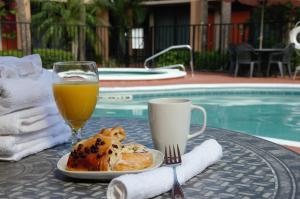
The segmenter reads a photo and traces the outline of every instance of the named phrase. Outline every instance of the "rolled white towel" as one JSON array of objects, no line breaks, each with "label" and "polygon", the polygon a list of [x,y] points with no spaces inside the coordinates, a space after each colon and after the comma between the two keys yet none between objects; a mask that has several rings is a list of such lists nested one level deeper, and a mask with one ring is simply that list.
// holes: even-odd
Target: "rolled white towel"
[{"label": "rolled white towel", "polygon": [[25,56],[21,58],[9,56],[0,56],[0,79],[3,78],[33,78],[33,79],[37,78],[41,75],[42,71],[42,61],[40,55],[36,54],[31,55]]},{"label": "rolled white towel", "polygon": [[17,161],[29,155],[37,153],[45,149],[50,148],[56,145],[64,143],[68,141],[70,137],[71,133],[70,129],[63,126],[57,134],[56,136],[49,136],[43,137],[26,142],[14,145],[14,153],[5,155],[0,155],[0,160],[11,161]]},{"label": "rolled white towel", "polygon": [[[109,183],[107,193],[107,199],[141,199],[150,198],[166,192],[172,188],[173,182],[173,173],[172,168],[168,167],[162,167],[146,172],[137,174],[133,174],[123,175],[119,177],[114,179]],[[200,145],[196,147],[190,152],[182,156],[182,164],[176,168],[178,179],[181,185],[191,178],[204,170],[204,169],[220,160],[222,156],[222,146],[215,140],[211,139],[204,142]]]},{"label": "rolled white towel", "polygon": [[10,79],[0,79],[0,115],[6,114],[14,111],[46,104],[54,102],[52,91],[53,73],[43,69],[42,75],[37,79],[24,78]]},{"label": "rolled white towel", "polygon": [[30,108],[17,111],[0,116],[0,135],[15,135],[19,134],[30,133],[44,129],[49,127],[63,120],[59,113],[55,104],[52,103],[47,105]]}]

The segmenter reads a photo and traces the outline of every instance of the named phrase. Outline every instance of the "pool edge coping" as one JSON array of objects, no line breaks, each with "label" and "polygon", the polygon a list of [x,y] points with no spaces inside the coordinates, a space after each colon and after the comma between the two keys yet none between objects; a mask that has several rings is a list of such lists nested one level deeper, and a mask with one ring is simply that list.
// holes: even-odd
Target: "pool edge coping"
[{"label": "pool edge coping", "polygon": [[100,90],[103,91],[109,92],[110,91],[115,91],[113,92],[120,91],[147,91],[156,90],[154,91],[161,90],[184,89],[207,88],[253,88],[257,87],[262,88],[292,88],[296,89],[299,88],[300,90],[300,84],[294,84],[286,83],[274,84],[266,83],[268,84],[256,83],[243,83],[239,84],[233,83],[224,83],[220,84],[178,84],[168,85],[148,86],[141,86],[121,87],[101,87],[100,85]]},{"label": "pool edge coping", "polygon": [[[136,68],[98,68],[99,77],[100,81],[118,81],[122,80],[131,81],[141,80],[139,81],[148,80],[156,80],[171,79],[184,77],[187,75],[186,71],[181,71],[177,69],[172,69],[162,68],[156,69]],[[114,75],[110,75],[109,77],[101,76],[101,71],[105,72],[106,71],[110,71],[114,72],[118,71],[123,72],[137,72],[135,71],[141,72],[152,71],[160,71],[164,73],[162,73],[152,74],[151,76],[139,75],[134,76],[134,77]]]}]

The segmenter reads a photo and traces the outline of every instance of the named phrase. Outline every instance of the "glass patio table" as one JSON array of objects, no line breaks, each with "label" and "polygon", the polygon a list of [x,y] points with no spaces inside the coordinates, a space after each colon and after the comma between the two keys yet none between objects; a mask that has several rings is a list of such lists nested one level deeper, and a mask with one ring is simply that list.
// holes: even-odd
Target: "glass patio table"
[{"label": "glass patio table", "polygon": [[[215,139],[223,146],[223,155],[222,159],[185,183],[183,187],[186,198],[194,199],[215,198],[239,198],[243,199],[254,198],[279,198],[292,199],[300,196],[300,156],[297,154],[281,146],[243,133],[233,132],[228,130],[212,128],[207,128],[206,132],[195,139],[188,141],[188,151],[205,140],[211,138]],[[0,162],[0,198],[100,198],[106,198],[107,181],[98,181],[74,179],[65,176],[58,171],[56,167],[57,162],[60,158],[59,152],[67,147],[67,145],[61,145],[27,157],[18,162]],[[134,141],[152,147],[151,136],[147,120],[118,118],[92,118],[85,127],[85,137],[98,132],[100,128],[111,127],[117,125],[123,126],[127,133],[128,138],[126,140],[129,142]],[[154,198],[170,198],[169,192]],[[198,126],[192,126],[192,130],[198,129]]]}]

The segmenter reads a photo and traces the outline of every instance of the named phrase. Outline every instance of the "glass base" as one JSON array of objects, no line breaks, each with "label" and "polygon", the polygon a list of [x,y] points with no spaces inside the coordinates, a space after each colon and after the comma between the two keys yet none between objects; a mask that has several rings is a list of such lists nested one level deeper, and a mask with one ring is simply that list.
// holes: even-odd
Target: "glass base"
[{"label": "glass base", "polygon": [[81,128],[76,130],[77,129],[73,129],[72,127],[72,131],[71,142],[72,146],[76,145],[77,143],[81,141],[82,137],[82,130]]},{"label": "glass base", "polygon": [[74,130],[76,129],[71,128],[72,132],[70,140],[66,143],[63,145],[65,145],[64,149],[59,151],[58,154],[61,156],[66,155],[64,154],[70,153],[73,149],[73,148],[77,143],[81,141],[82,137],[82,129]]}]

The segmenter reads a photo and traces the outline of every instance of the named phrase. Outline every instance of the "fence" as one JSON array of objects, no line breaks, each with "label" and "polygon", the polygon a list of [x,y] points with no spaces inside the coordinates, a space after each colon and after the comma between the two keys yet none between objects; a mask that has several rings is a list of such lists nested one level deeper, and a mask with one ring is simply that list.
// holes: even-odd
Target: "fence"
[{"label": "fence", "polygon": [[[172,45],[190,44],[194,52],[194,59],[196,70],[223,70],[227,68],[228,57],[227,54],[227,48],[230,43],[237,44],[247,42],[258,48],[259,24],[248,23],[242,24],[206,24],[202,25],[168,26],[138,27],[128,28],[119,27],[87,26],[59,24],[54,24],[50,25],[9,22],[1,21],[0,24],[0,55],[6,55],[21,56],[33,53],[38,53],[42,56],[43,62],[45,67],[52,67],[53,62],[57,61],[76,60],[95,60],[100,66],[109,67],[143,67],[143,63],[146,58]],[[289,27],[289,23],[265,23],[263,47],[271,47],[279,43],[286,43]],[[160,57],[152,63],[152,67],[173,64],[183,63],[187,65],[189,62],[189,53],[182,50],[172,52]]]}]

